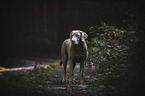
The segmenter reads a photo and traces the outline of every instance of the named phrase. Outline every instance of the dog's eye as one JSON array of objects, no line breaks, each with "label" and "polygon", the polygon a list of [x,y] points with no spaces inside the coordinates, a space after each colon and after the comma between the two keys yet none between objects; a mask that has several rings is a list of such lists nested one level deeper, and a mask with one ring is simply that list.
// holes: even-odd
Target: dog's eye
[{"label": "dog's eye", "polygon": [[80,37],[78,36],[80,35],[76,34],[77,37]]}]

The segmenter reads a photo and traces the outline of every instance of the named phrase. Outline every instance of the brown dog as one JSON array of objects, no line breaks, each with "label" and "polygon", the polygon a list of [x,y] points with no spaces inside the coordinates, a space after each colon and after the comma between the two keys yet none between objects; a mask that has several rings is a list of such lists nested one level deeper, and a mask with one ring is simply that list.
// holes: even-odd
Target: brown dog
[{"label": "brown dog", "polygon": [[66,73],[67,61],[69,61],[69,82],[70,84],[73,83],[73,70],[75,67],[76,63],[80,63],[80,82],[83,83],[83,78],[84,66],[86,62],[88,55],[87,45],[85,41],[87,39],[88,35],[84,32],[80,30],[73,30],[70,34],[70,39],[67,39],[63,42],[61,50],[61,60],[60,65],[64,64],[63,65],[63,78],[62,82],[66,82]]}]

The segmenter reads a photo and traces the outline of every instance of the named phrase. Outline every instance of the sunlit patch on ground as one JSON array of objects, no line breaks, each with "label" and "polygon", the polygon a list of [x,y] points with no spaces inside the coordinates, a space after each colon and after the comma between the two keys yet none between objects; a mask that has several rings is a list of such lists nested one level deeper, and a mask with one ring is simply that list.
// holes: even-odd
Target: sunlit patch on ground
[{"label": "sunlit patch on ground", "polygon": [[24,67],[14,68],[10,68],[6,69],[6,68],[2,70],[0,70],[0,72],[13,71],[26,70],[31,70],[35,67],[33,66],[31,67]]},{"label": "sunlit patch on ground", "polygon": [[3,70],[5,70],[7,68],[1,67],[0,66],[0,71]]}]

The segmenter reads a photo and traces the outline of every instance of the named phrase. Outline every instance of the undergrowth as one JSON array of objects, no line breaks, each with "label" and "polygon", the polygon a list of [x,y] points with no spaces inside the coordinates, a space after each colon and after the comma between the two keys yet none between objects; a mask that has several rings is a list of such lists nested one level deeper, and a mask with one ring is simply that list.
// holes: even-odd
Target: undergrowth
[{"label": "undergrowth", "polygon": [[88,42],[89,60],[89,66],[93,65],[96,66],[96,77],[95,79],[97,84],[100,85],[100,84],[105,86],[107,90],[108,94],[110,94],[110,96],[113,96],[114,94],[118,94],[115,96],[119,96],[119,94],[123,96],[126,94],[125,91],[130,89],[130,85],[131,81],[133,78],[134,73],[133,73],[131,68],[133,67],[132,60],[134,54],[135,47],[135,43],[136,43],[138,39],[135,31],[122,30],[117,28],[113,26],[108,25],[104,23],[103,22],[101,26],[96,26],[89,28],[91,29],[90,32],[94,34],[94,37]]},{"label": "undergrowth", "polygon": [[[4,78],[0,79],[0,89],[2,92],[6,92],[11,91],[19,90],[26,87],[27,85],[28,84],[32,82],[36,82],[38,80],[43,78],[54,71],[54,69],[59,67],[59,62],[57,61],[58,62],[54,62],[46,66],[35,66],[33,70],[28,70],[25,72],[23,73],[25,74],[20,74],[12,76],[11,76],[8,78]],[[3,75],[11,74],[11,72],[8,72]],[[23,70],[19,71],[20,72]]]}]

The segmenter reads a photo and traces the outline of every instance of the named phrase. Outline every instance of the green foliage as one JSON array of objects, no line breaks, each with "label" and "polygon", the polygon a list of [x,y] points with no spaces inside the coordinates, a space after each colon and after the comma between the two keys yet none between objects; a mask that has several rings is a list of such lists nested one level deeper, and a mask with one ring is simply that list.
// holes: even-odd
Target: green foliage
[{"label": "green foliage", "polygon": [[[32,82],[34,82],[38,79],[40,79],[44,77],[48,74],[54,71],[52,69],[51,67],[34,67],[34,69],[33,70],[29,70],[23,73],[24,72],[18,71],[23,74],[20,74],[16,75],[1,79],[0,82],[1,82],[1,86],[4,86],[4,90],[6,90],[10,87],[15,88],[20,88],[25,87],[27,83]],[[5,74],[6,75],[11,73],[7,72],[3,74]]]},{"label": "green foliage", "polygon": [[[1,83],[0,84],[1,88],[0,86],[0,90],[3,92],[7,92],[8,90],[11,91],[20,90],[28,86],[26,85],[32,82],[36,82],[36,81],[41,79],[45,77],[49,74],[53,72],[54,70],[54,68],[58,67],[59,64],[58,61],[56,62],[54,62],[48,65],[43,65],[35,66],[33,70],[29,70],[25,71],[24,70],[18,71],[21,73],[13,76],[7,77],[6,77],[8,73],[9,75],[10,73],[11,72],[6,72],[2,73],[4,74],[6,78],[2,78],[0,80]],[[12,74],[16,74],[15,72],[13,73],[12,71],[11,74],[14,73]]]},{"label": "green foliage", "polygon": [[131,31],[119,30],[121,29],[116,28],[113,26],[106,25],[105,23],[102,23],[102,26],[96,27],[98,26],[92,27],[90,29],[91,33],[95,34],[94,38],[91,38],[91,41],[88,42],[89,54],[89,65],[95,65],[97,73],[97,76],[95,80],[96,80],[97,84],[103,84],[105,85],[108,92],[114,92],[121,91],[126,89],[128,85],[128,81],[131,76],[128,74],[129,70],[131,67],[131,60],[132,56],[134,53],[132,52],[134,48],[134,45],[137,40],[137,38],[135,34],[135,32]]}]

